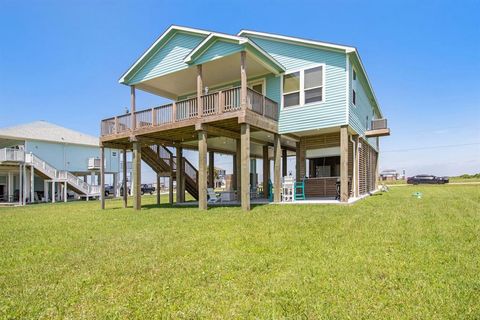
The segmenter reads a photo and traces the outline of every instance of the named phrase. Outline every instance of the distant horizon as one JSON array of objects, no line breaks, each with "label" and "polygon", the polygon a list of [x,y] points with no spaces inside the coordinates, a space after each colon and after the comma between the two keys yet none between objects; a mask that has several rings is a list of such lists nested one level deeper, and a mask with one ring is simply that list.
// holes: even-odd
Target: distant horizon
[{"label": "distant horizon", "polygon": [[[256,7],[254,11],[220,1],[208,1],[209,10],[205,10],[205,3],[194,2],[178,4],[170,1],[98,1],[68,2],[49,0],[40,2],[25,2],[5,1],[0,4],[0,33],[3,39],[0,49],[0,97],[2,114],[0,128],[41,120],[98,137],[101,120],[124,112],[129,105],[129,88],[118,83],[119,78],[159,36],[171,24],[235,34],[242,28],[353,46],[358,49],[380,105],[391,129],[391,136],[380,139],[379,173],[385,169],[406,170],[406,175],[427,174],[450,176],[480,173],[480,60],[477,55],[480,50],[480,35],[477,18],[480,7],[480,1],[464,1],[460,6],[453,2],[367,2],[345,1],[337,3],[294,1],[272,6],[268,3],[243,1],[245,8]],[[165,98],[138,91],[137,96],[138,110],[167,102]],[[216,156],[216,165],[232,172],[230,156]],[[143,164],[142,183],[152,183],[155,179],[154,171]],[[297,21],[286,23],[280,19],[287,12],[289,17],[303,17]],[[194,152],[187,152],[187,158],[196,165],[198,160]],[[320,14],[329,11],[342,12],[342,16]],[[294,169],[294,158],[289,160],[289,172]]]}]

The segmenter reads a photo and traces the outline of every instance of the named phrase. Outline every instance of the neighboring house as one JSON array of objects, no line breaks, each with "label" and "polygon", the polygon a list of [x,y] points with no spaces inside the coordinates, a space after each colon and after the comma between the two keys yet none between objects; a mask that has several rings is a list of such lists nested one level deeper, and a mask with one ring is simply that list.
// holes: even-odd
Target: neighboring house
[{"label": "neighboring house", "polygon": [[[233,155],[234,178],[232,182],[244,210],[250,209],[250,195],[257,185],[267,185],[270,178],[270,160],[274,160],[273,173],[274,201],[279,203],[282,186],[281,177],[287,175],[287,157],[296,156],[296,169],[292,170],[298,182],[304,181],[306,200],[339,198],[343,203],[374,191],[377,187],[379,138],[390,133],[356,48],[347,46],[253,31],[243,30],[236,35],[232,35],[190,28],[172,26],[124,73],[118,82],[131,87],[131,114],[120,115],[101,121],[101,142],[104,147],[117,146],[133,150],[136,169],[133,179],[134,209],[140,209],[140,160],[144,160],[160,175],[169,175],[178,182],[177,202],[183,202],[185,190],[199,200],[199,207],[205,209],[207,204],[207,176],[214,172],[207,172],[207,151]],[[135,95],[137,89],[171,99],[171,103],[145,110],[136,110]],[[183,159],[183,149],[199,150],[199,170],[186,160],[177,168],[177,159]],[[257,181],[255,158],[263,159],[263,182]],[[264,188],[264,198],[268,196],[269,188]]]},{"label": "neighboring house", "polygon": [[[100,151],[98,138],[43,121],[38,121],[30,123],[6,128],[0,128],[0,202],[22,204],[43,201],[67,200],[68,191],[72,191],[77,197],[98,197],[100,191],[98,175],[100,168]],[[117,184],[119,176],[120,162],[119,150],[113,149],[105,149],[105,173],[113,175],[113,181]]]},{"label": "neighboring house", "polygon": [[387,181],[398,180],[399,176],[399,175],[396,170],[390,169],[386,170],[384,170],[380,173],[380,177],[382,181]]}]

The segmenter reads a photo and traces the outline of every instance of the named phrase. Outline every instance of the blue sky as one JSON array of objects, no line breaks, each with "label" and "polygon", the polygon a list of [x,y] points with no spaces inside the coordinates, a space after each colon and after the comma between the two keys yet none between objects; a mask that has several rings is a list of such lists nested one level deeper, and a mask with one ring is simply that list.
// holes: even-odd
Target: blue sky
[{"label": "blue sky", "polygon": [[[169,25],[176,24],[213,30],[234,34],[243,28],[308,38],[354,46],[358,48],[380,104],[392,130],[392,136],[382,139],[381,168],[406,169],[408,174],[427,173],[446,175],[480,172],[480,46],[479,1],[420,1],[238,1],[191,1],[16,1],[0,0],[0,127],[42,119],[94,135],[98,135],[100,119],[124,112],[129,102],[129,88],[118,83],[119,77]],[[137,105],[147,107],[164,102],[163,98],[139,93]],[[228,159],[219,158],[217,162],[229,168]]]}]

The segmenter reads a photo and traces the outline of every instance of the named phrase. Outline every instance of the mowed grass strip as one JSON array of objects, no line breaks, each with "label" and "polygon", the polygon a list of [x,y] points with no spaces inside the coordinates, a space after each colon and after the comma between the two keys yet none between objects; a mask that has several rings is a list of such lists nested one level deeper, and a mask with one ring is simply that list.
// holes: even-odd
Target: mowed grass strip
[{"label": "mowed grass strip", "polygon": [[[219,207],[203,212],[195,208],[158,207],[154,205],[155,197],[143,197],[144,209],[140,212],[122,208],[121,200],[109,200],[105,211],[100,210],[97,201],[34,205],[21,208],[0,208],[0,317],[13,319],[98,318],[333,318],[370,319],[401,318],[470,318],[480,318],[480,185],[393,187],[390,192],[373,196],[352,205],[267,205],[254,207],[248,214],[237,207]],[[422,200],[411,196],[416,190],[423,193]]]}]

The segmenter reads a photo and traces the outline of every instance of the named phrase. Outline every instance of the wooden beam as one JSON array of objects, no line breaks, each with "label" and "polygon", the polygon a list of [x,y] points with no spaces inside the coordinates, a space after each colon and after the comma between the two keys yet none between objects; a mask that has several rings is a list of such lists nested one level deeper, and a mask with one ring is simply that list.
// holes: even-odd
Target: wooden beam
[{"label": "wooden beam", "polygon": [[243,210],[246,211],[250,210],[250,126],[247,124],[242,124],[241,127],[241,181],[241,205]]},{"label": "wooden beam", "polygon": [[237,157],[236,153],[232,155],[232,168],[233,172],[231,184],[232,184],[232,189],[234,190],[238,190],[237,185]]},{"label": "wooden beam", "polygon": [[354,139],[355,144],[354,145],[354,162],[353,169],[354,167],[353,174],[353,178],[354,184],[355,186],[353,191],[354,195],[354,197],[358,197],[359,195],[359,151],[359,147],[358,149],[359,143],[359,135],[355,135],[353,139]]},{"label": "wooden beam", "polygon": [[270,168],[269,151],[268,146],[263,146],[263,194],[264,198],[268,199],[268,193],[269,195],[268,188],[270,176]]},{"label": "wooden beam", "polygon": [[136,210],[141,210],[141,144],[138,142],[133,142],[133,164],[132,162],[133,169],[133,184],[132,188],[134,200],[133,208]]},{"label": "wooden beam", "polygon": [[123,151],[123,163],[122,167],[123,171],[123,204],[124,208],[127,208],[128,191],[127,184],[127,149],[124,148]]},{"label": "wooden beam", "polygon": [[202,65],[197,65],[197,100],[198,114],[198,118],[202,118],[203,114],[203,104],[202,100],[203,90],[203,80],[202,69]]},{"label": "wooden beam", "polygon": [[105,154],[104,147],[101,147],[100,162],[100,191],[101,209],[105,209]]},{"label": "wooden beam", "polygon": [[135,86],[133,85],[129,88],[131,88],[131,94],[130,92],[131,99],[130,104],[131,122],[131,127],[132,131],[136,129],[136,118],[135,114],[136,110],[136,99]]},{"label": "wooden beam", "polygon": [[208,187],[210,188],[214,188],[214,153],[213,151],[209,151],[208,154],[209,154],[208,169]]},{"label": "wooden beam", "polygon": [[173,203],[173,181],[174,177],[173,172],[173,155],[171,155],[169,161],[170,168],[169,183],[169,204],[172,205]]},{"label": "wooden beam", "polygon": [[[160,205],[160,200],[161,196],[160,191],[160,175],[158,172],[156,175],[156,181],[157,185],[156,190],[156,201],[157,205]],[[159,159],[160,157],[160,145],[157,145],[157,155]]]},{"label": "wooden beam", "polygon": [[199,166],[198,175],[198,185],[199,205],[199,209],[203,210],[207,210],[207,133],[201,129],[198,133]]},{"label": "wooden beam", "polygon": [[237,138],[236,143],[236,188],[238,199],[236,200],[241,200],[241,191],[240,193],[241,187],[241,180],[242,162],[241,155],[242,151],[241,140]]},{"label": "wooden beam", "polygon": [[288,176],[287,175],[287,151],[286,149],[282,149],[282,177]]},{"label": "wooden beam", "polygon": [[247,107],[247,84],[246,63],[246,51],[241,51],[240,72],[241,85],[240,92],[240,99],[241,109],[245,110]]},{"label": "wooden beam", "polygon": [[348,202],[349,195],[348,188],[348,127],[349,126],[345,125],[340,127],[340,202]]},{"label": "wooden beam", "polygon": [[[206,130],[209,136],[213,136],[224,137],[232,139],[240,139],[240,134],[241,133],[230,130],[222,128],[221,128],[208,124],[203,123],[201,124],[196,125],[196,130],[200,130],[199,128],[203,129],[201,130]],[[271,143],[267,140],[264,140],[250,137],[250,142],[263,145]]]},{"label": "wooden beam", "polygon": [[183,150],[181,146],[177,146],[179,147],[176,147],[176,202],[179,203],[184,202],[184,196],[182,196],[182,188],[183,172],[182,168],[183,168],[182,164],[183,154]]},{"label": "wooden beam", "polygon": [[274,202],[279,203],[281,200],[281,167],[281,144],[280,140],[281,136],[279,134],[275,134],[274,137]]}]

